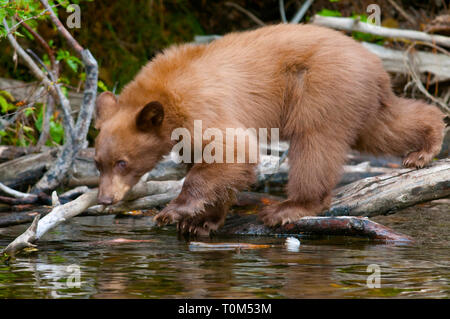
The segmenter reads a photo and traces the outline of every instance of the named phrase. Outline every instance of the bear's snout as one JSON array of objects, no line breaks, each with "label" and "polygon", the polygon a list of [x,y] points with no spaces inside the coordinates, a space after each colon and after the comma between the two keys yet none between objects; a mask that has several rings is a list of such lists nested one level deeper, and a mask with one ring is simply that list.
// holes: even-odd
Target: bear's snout
[{"label": "bear's snout", "polygon": [[113,202],[113,197],[111,196],[106,196],[102,195],[104,196],[99,196],[98,199],[98,203],[102,205],[111,205]]}]

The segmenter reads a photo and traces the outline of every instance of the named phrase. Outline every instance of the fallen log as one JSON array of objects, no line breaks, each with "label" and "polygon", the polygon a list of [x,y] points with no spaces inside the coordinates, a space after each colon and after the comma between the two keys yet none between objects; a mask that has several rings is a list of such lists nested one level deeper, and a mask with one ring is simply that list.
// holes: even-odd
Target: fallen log
[{"label": "fallen log", "polygon": [[450,37],[435,35],[413,30],[407,30],[383,27],[363,22],[357,19],[340,17],[330,17],[315,15],[312,20],[313,24],[346,31],[355,31],[391,38],[396,38],[427,42],[443,46],[450,47]]},{"label": "fallen log", "polygon": [[[348,185],[337,190],[330,210],[320,217],[311,217],[274,229],[265,228],[261,223],[256,222],[256,217],[244,217],[251,220],[240,219],[239,228],[251,229],[250,233],[257,234],[267,234],[305,232],[316,232],[326,234],[338,234],[364,236],[370,238],[397,241],[406,241],[406,237],[377,224],[376,225],[366,219],[342,218],[336,218],[337,215],[350,216],[360,215],[367,216],[390,213],[396,210],[429,200],[450,196],[450,159],[444,159],[433,163],[428,167],[418,170],[405,169],[395,173],[365,179]],[[66,204],[57,206],[36,225],[35,223],[25,232],[26,236],[20,236],[5,248],[4,252],[11,253],[22,247],[28,247],[44,235],[48,230],[85,211],[92,214],[108,214],[130,210],[148,208],[152,205],[160,206],[174,198],[180,190],[183,181],[146,182],[147,175],[133,188],[127,198],[133,200],[121,202],[106,209],[96,205],[97,190],[90,191],[82,195],[73,201]],[[266,199],[262,196],[259,200],[254,196],[247,196],[244,201],[267,205],[276,202],[277,198]],[[135,199],[144,194],[151,195]],[[230,226],[225,225],[224,231]],[[233,233],[238,234],[237,230]]]},{"label": "fallen log", "polygon": [[[31,176],[34,180],[38,180],[44,173],[47,167],[55,160],[55,156],[33,154],[0,164],[0,182],[12,188],[23,188],[28,185],[29,179],[21,181],[24,176]],[[93,159],[94,153],[94,149],[85,149],[80,152],[76,158],[72,167],[65,185],[70,188],[81,186],[86,186],[92,188],[98,187],[99,175]],[[279,166],[280,156],[264,155],[258,168],[258,179],[253,188],[257,190],[265,189],[267,192],[267,187],[283,187],[288,180],[289,165],[287,160]],[[338,185],[341,186],[355,181],[359,179],[389,173],[394,171],[393,167],[386,167],[385,162],[371,157],[364,157],[365,164],[360,161],[356,161],[351,157],[352,163],[358,163],[358,165],[348,165],[344,166],[342,178]],[[182,179],[186,175],[187,169],[186,165],[175,163],[170,157],[166,157],[149,173],[148,180],[158,181]],[[10,203],[12,205],[17,205],[29,203],[34,203],[38,204],[40,199],[44,200],[40,204],[49,204],[47,199],[42,193],[37,201],[21,201],[16,199],[4,200],[0,197],[0,202]]]},{"label": "fallen log", "polygon": [[[425,52],[418,51],[410,54],[414,55],[415,66],[418,72],[423,74],[430,73],[435,75],[433,82],[443,82],[450,79],[450,58],[448,55]],[[362,45],[371,52],[377,55],[382,61],[384,67],[388,72],[395,73],[399,73],[408,75],[410,73],[405,61],[405,51],[391,49],[375,44],[364,42],[362,42]]]},{"label": "fallen log", "polygon": [[218,234],[227,235],[279,235],[300,234],[329,235],[352,236],[362,237],[374,240],[379,240],[389,242],[406,243],[415,241],[410,237],[399,233],[387,227],[372,221],[364,217],[352,217],[348,216],[332,217],[304,217],[293,223],[286,224],[282,226],[274,228],[270,228],[266,226],[254,215],[240,216],[242,215],[235,215],[228,218],[223,228],[219,229]]},{"label": "fallen log", "polygon": [[48,151],[48,148],[31,146],[31,147],[6,146],[0,146],[0,163],[6,162],[17,158],[26,155],[34,153],[39,153],[43,151],[44,149]]},{"label": "fallen log", "polygon": [[420,169],[402,169],[390,174],[367,178],[342,187],[336,190],[332,204],[332,208],[324,215],[333,216],[343,215],[360,216],[373,216],[391,213],[404,208],[420,203],[450,196],[450,159],[448,158],[433,162],[427,167]]},{"label": "fallen log", "polygon": [[56,158],[57,149],[55,148],[39,153],[26,155],[7,162],[1,163],[0,166],[0,182],[8,186],[17,190],[32,185],[44,174],[48,167]]}]

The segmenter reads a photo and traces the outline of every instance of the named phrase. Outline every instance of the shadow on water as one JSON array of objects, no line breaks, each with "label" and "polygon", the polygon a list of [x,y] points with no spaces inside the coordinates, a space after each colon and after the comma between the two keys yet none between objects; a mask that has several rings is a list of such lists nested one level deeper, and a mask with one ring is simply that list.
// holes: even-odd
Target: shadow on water
[{"label": "shadow on water", "polygon": [[[427,204],[407,209],[394,215],[373,218],[374,220],[418,239],[417,244],[400,246],[370,242],[365,239],[337,237],[302,237],[299,252],[288,251],[284,245],[285,239],[273,237],[223,237],[210,239],[209,242],[240,242],[273,245],[269,248],[250,250],[212,250],[200,251],[190,250],[188,242],[177,236],[174,227],[159,229],[153,227],[151,217],[117,219],[112,216],[76,218],[46,235],[39,245],[39,251],[16,257],[8,263],[2,262],[0,266],[0,298],[249,298],[297,298],[308,297],[329,298],[378,297],[441,298],[450,296],[449,207],[448,200],[437,204]],[[4,246],[25,229],[26,225],[0,229],[0,246]],[[372,272],[367,272],[368,266],[374,264],[380,267],[380,288],[368,288],[367,281]],[[80,287],[70,287],[67,283],[74,268],[80,270]],[[120,238],[141,240],[145,242],[124,243],[111,241]]]}]

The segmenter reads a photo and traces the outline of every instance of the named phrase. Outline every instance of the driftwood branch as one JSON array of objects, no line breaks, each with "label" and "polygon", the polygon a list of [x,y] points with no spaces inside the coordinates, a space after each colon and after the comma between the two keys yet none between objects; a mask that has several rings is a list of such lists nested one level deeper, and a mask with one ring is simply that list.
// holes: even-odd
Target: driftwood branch
[{"label": "driftwood branch", "polygon": [[336,29],[347,31],[356,31],[375,35],[385,37],[399,39],[404,39],[434,43],[443,46],[450,47],[450,37],[438,35],[433,35],[423,32],[412,30],[406,30],[383,27],[362,22],[360,20],[351,18],[331,17],[327,17],[315,15],[312,22],[314,24]]},{"label": "driftwood branch", "polygon": [[[336,216],[371,216],[389,213],[422,202],[450,196],[450,159],[444,159],[433,163],[429,167],[418,170],[405,169],[394,173],[365,179],[348,185],[337,190],[331,209],[322,217],[308,217],[275,229],[268,228],[253,217],[249,220],[241,219],[238,223],[239,228],[231,231],[236,234],[245,234],[244,229],[249,234],[281,234],[307,232],[364,236],[369,238],[398,241],[410,240],[405,236],[396,233],[389,229],[365,219],[357,218],[336,218]],[[177,196],[184,180],[174,181],[146,182],[144,177],[130,192],[125,199],[117,204],[106,208],[96,204],[97,191],[93,190],[86,193],[69,203],[57,206],[40,221],[33,237],[31,230],[25,238],[33,238],[31,245],[50,229],[72,217],[79,215],[84,212],[95,215],[118,213],[129,210],[146,209],[157,206],[161,206]],[[250,202],[267,205],[276,202],[276,198],[262,198],[258,201],[253,197],[245,197],[240,199],[240,204]],[[19,247],[24,247],[23,236],[20,240],[16,240],[8,246],[7,252],[13,252]],[[225,225],[224,231],[230,232],[230,226]]]},{"label": "driftwood branch", "polygon": [[[35,218],[32,226],[25,233],[18,237],[4,249],[4,253],[11,253],[20,250],[25,247],[29,247],[51,229],[68,220],[86,211],[91,207],[90,213],[96,212],[101,214],[105,208],[101,205],[96,206],[98,190],[96,189],[87,192],[74,200],[63,205],[57,205],[58,201],[54,197],[53,201],[56,205],[51,212],[46,215],[40,220]],[[150,206],[165,204],[177,195],[181,188],[183,181],[167,182],[144,182],[142,179],[129,193],[121,203],[106,208],[105,214],[111,214],[111,212],[124,212],[128,206],[134,208],[143,206],[146,208]],[[126,199],[130,200],[146,195],[164,192],[168,195],[162,194],[152,202],[149,201],[149,196],[132,201],[128,205]]]}]

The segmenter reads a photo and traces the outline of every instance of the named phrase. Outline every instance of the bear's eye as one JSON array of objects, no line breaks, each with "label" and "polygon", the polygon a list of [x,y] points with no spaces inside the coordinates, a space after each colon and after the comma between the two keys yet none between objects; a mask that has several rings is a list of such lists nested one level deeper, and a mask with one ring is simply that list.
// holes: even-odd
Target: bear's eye
[{"label": "bear's eye", "polygon": [[101,166],[99,162],[96,160],[95,159],[95,164],[96,168],[100,171],[101,170]]},{"label": "bear's eye", "polygon": [[116,166],[120,169],[125,169],[127,166],[127,162],[123,160],[120,160],[116,162]]}]

